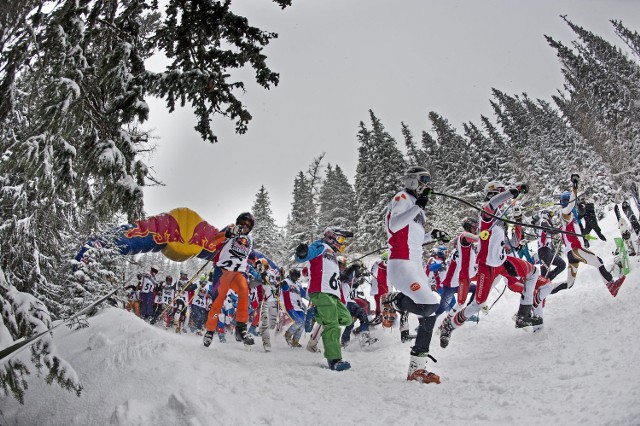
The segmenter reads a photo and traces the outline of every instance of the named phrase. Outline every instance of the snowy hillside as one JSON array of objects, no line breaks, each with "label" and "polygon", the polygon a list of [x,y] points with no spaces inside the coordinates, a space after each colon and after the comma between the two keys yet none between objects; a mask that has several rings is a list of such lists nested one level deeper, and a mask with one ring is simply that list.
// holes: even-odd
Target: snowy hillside
[{"label": "snowy hillside", "polygon": [[[74,332],[60,326],[54,337],[62,355],[74,366],[84,386],[80,398],[32,375],[23,407],[11,398],[3,398],[0,405],[3,414],[0,423],[8,425],[197,425],[240,424],[244,425],[335,424],[413,425],[424,424],[593,424],[640,425],[640,332],[637,327],[639,299],[640,263],[632,257],[632,271],[616,298],[610,296],[595,268],[581,264],[574,288],[549,297],[545,312],[545,329],[535,335],[515,329],[511,317],[517,309],[518,295],[507,291],[487,316],[482,316],[479,324],[467,324],[453,334],[449,348],[442,350],[435,335],[430,353],[439,361],[428,366],[443,378],[440,386],[405,382],[410,344],[401,344],[398,330],[373,332],[381,341],[367,352],[354,345],[346,350],[343,357],[352,363],[352,370],[337,373],[324,368],[323,356],[287,347],[282,336],[276,336],[272,353],[264,353],[259,343],[249,352],[235,341],[204,348],[200,336],[180,335],[149,325],[123,309],[107,308],[89,320],[91,327]],[[612,211],[600,223],[609,241],[593,241],[592,248],[610,266],[612,262],[613,238],[617,234]],[[504,285],[499,282],[489,299],[495,298]],[[27,361],[28,350],[18,355]]]}]

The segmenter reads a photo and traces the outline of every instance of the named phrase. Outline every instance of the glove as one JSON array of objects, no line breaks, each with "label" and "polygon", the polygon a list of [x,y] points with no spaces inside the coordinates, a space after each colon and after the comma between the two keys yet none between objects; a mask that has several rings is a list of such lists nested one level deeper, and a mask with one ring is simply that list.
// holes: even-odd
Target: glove
[{"label": "glove", "polygon": [[228,238],[232,238],[237,236],[238,234],[238,230],[235,225],[229,225],[226,230],[225,233],[225,237]]},{"label": "glove", "polygon": [[450,237],[446,232],[436,229],[431,230],[431,235],[433,239],[439,240],[446,243],[450,241]]},{"label": "glove", "polygon": [[519,191],[519,192],[523,194],[527,194],[529,191],[528,184],[525,182],[519,182],[515,184],[515,186]]},{"label": "glove", "polygon": [[429,195],[433,192],[432,188],[426,187],[424,187],[422,191],[418,194],[417,193],[416,205],[417,205],[422,208],[425,208],[426,204],[427,204]]},{"label": "glove", "polygon": [[306,243],[302,243],[298,245],[296,249],[296,256],[301,259],[306,258],[308,254],[308,246]]},{"label": "glove", "polygon": [[580,178],[578,174],[572,174],[571,177],[571,181],[573,185],[574,188],[577,188],[578,184]]}]

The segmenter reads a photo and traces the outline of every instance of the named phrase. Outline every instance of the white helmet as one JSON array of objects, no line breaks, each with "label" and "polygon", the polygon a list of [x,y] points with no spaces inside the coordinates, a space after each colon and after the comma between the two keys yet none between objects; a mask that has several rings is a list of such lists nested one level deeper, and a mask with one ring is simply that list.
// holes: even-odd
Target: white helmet
[{"label": "white helmet", "polygon": [[485,200],[488,200],[499,193],[503,192],[506,190],[505,186],[502,182],[496,181],[491,181],[486,184],[484,188]]},{"label": "white helmet", "polygon": [[405,172],[404,177],[404,184],[406,189],[416,191],[420,191],[422,188],[431,184],[431,176],[427,169],[423,167],[417,166],[410,166]]}]

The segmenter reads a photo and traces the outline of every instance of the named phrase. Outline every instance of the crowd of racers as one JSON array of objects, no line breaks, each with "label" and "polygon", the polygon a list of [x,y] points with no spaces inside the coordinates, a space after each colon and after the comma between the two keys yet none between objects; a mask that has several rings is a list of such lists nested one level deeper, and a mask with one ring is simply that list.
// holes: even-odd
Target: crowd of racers
[{"label": "crowd of racers", "polygon": [[[508,186],[494,180],[485,186],[485,200],[478,218],[468,217],[461,222],[462,233],[451,239],[447,233],[436,229],[426,233],[424,208],[431,193],[429,172],[420,167],[412,167],[405,172],[405,188],[392,199],[385,216],[389,247],[368,268],[358,259],[350,260],[342,254],[352,233],[337,227],[326,227],[322,237],[310,244],[302,243],[296,248],[295,259],[298,264],[286,271],[254,252],[250,234],[255,221],[251,213],[242,213],[234,223],[221,230],[213,271],[191,279],[184,271],[176,281],[170,276],[158,280],[156,268],[139,275],[137,284],[129,286],[127,309],[149,322],[184,333],[203,335],[203,344],[209,347],[215,335],[225,344],[229,333],[246,345],[254,345],[254,337],[260,337],[265,352],[271,351],[271,332],[280,333],[290,348],[300,348],[304,331],[309,335],[306,347],[310,352],[320,352],[318,344],[322,339],[324,355],[331,369],[339,371],[350,368],[350,364],[342,359],[342,351],[356,335],[361,347],[373,346],[378,339],[370,334],[376,327],[391,328],[398,322],[401,342],[414,341],[407,378],[425,383],[440,383],[440,377],[426,369],[430,343],[437,317],[444,317],[438,328],[441,348],[447,348],[453,331],[468,321],[479,321],[478,314],[489,309],[488,296],[499,275],[504,278],[509,289],[522,295],[515,319],[516,328],[542,329],[544,300],[549,295],[573,286],[580,262],[597,267],[610,294],[616,297],[625,275],[615,279],[597,255],[588,249],[580,217],[576,211],[579,176],[571,175],[572,190],[561,194],[558,216],[553,208],[544,208],[533,214],[533,233],[528,233],[537,241],[537,250],[532,250],[523,227],[523,214],[515,199],[529,191],[526,182]],[[606,238],[600,231],[594,214],[586,218],[589,229],[595,229],[602,240]],[[415,335],[409,330],[408,314],[415,314],[420,322]],[[569,264],[566,280],[553,282]],[[425,245],[432,245],[425,263],[423,252]]]}]

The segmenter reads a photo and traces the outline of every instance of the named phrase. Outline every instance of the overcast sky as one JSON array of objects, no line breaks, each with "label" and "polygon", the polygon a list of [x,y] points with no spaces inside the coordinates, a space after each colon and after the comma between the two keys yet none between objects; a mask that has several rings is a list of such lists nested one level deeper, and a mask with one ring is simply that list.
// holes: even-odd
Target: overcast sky
[{"label": "overcast sky", "polygon": [[[357,133],[360,121],[371,127],[368,112],[371,108],[401,145],[401,121],[410,126],[417,141],[423,130],[431,130],[426,114],[435,110],[461,131],[463,122],[479,123],[481,114],[493,118],[489,103],[493,87],[511,94],[527,93],[530,97],[548,100],[563,84],[555,52],[543,39],[546,34],[569,45],[576,37],[559,15],[564,14],[577,24],[621,46],[608,20],[619,19],[629,28],[640,32],[640,2],[633,0],[465,0],[293,0],[293,6],[283,10],[269,0],[233,0],[233,11],[249,18],[251,25],[280,34],[265,50],[270,68],[280,74],[280,84],[268,91],[249,81],[242,100],[253,116],[246,135],[235,135],[233,122],[216,118],[214,131],[220,139],[217,144],[205,143],[193,129],[196,119],[187,107],[169,114],[163,102],[150,99],[151,116],[147,125],[155,132],[157,148],[150,162],[156,176],[167,186],[145,188],[145,210],[150,216],[179,207],[189,207],[218,228],[234,221],[239,212],[250,210],[260,186],[264,185],[270,196],[275,220],[282,227],[291,209],[293,181],[300,169],[306,171],[313,158],[326,151],[325,162],[342,167],[353,184],[357,160]],[[151,70],[162,62],[157,60],[148,62]]]}]

